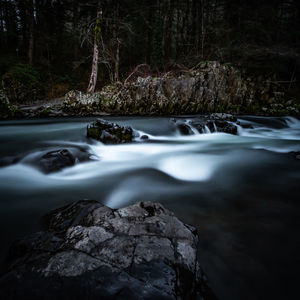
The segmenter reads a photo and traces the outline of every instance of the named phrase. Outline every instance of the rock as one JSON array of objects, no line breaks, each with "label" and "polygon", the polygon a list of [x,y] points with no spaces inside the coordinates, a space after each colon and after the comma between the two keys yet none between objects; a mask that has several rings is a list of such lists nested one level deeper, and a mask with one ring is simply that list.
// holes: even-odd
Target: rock
[{"label": "rock", "polygon": [[85,116],[92,115],[96,112],[99,111],[101,103],[101,97],[102,97],[100,93],[86,93],[79,91],[75,90],[71,90],[65,95],[65,99],[62,108],[62,110],[66,113],[74,115],[80,115]]},{"label": "rock", "polygon": [[29,155],[22,159],[22,163],[33,165],[46,174],[54,172],[60,171],[64,168],[73,166],[77,163],[81,162],[85,162],[91,160],[90,154],[81,149],[75,148],[69,148],[61,149],[57,149],[50,151],[44,151],[36,154],[36,153]]},{"label": "rock", "polygon": [[20,159],[20,157],[9,156],[7,157],[0,158],[0,167],[4,167],[17,163]]},{"label": "rock", "polygon": [[237,125],[233,124],[231,120],[237,120],[234,116],[226,114],[213,114],[204,118],[197,118],[186,120],[181,120],[171,119],[171,120],[182,135],[190,135],[195,134],[191,128],[192,127],[200,133],[217,132],[222,132],[237,135]]},{"label": "rock", "polygon": [[7,119],[23,117],[24,116],[22,112],[17,108],[15,106],[11,105],[9,100],[6,94],[3,90],[0,89],[0,119]]},{"label": "rock", "polygon": [[0,299],[53,299],[215,299],[207,287],[205,276],[199,267],[197,257],[198,236],[195,228],[184,224],[180,221],[168,210],[158,203],[140,202],[130,206],[115,210],[102,205],[96,201],[85,200],[77,202],[56,210],[47,215],[44,219],[44,225],[45,231],[34,234],[15,243],[11,249],[6,270],[0,278]]},{"label": "rock", "polygon": [[257,103],[263,104],[267,103],[267,99],[274,98],[278,93],[279,86],[270,82],[270,78],[266,76],[262,76],[258,78],[254,76],[246,76],[245,72],[227,64],[223,64],[215,61],[207,61],[199,64],[195,69],[178,76],[173,76],[153,77],[149,76],[144,78],[138,77],[135,81],[124,84],[112,85],[103,88],[100,94],[102,99],[100,104],[103,111],[122,114],[147,114],[151,113],[171,115],[172,114],[179,114],[204,113],[217,111],[252,112]]},{"label": "rock", "polygon": [[143,135],[139,138],[142,140],[148,140],[149,138],[149,136],[145,135]]},{"label": "rock", "polygon": [[297,152],[294,151],[289,153],[293,155],[293,156],[296,160],[300,160],[300,151],[295,151]]},{"label": "rock", "polygon": [[87,127],[87,136],[100,141],[104,143],[105,144],[117,144],[128,143],[132,142],[135,136],[134,130],[130,127],[124,127],[117,124],[100,119],[97,120],[97,121],[91,124]]},{"label": "rock", "polygon": [[41,157],[41,159],[37,162],[39,167],[43,172],[48,173],[59,171],[66,167],[73,166],[75,163],[75,159],[71,153],[66,149],[61,149],[63,150],[55,150],[47,153]]},{"label": "rock", "polygon": [[213,120],[217,120],[226,121],[236,122],[237,120],[236,116],[231,115],[233,114],[221,113],[212,113],[214,114],[210,114],[209,118]]},{"label": "rock", "polygon": [[171,123],[172,122],[174,123],[175,127],[179,132],[182,135],[190,135],[194,134],[191,128],[187,123],[186,121],[177,120],[175,119],[171,119]]},{"label": "rock", "polygon": [[208,121],[207,126],[210,128],[211,132],[216,132],[214,131],[221,132],[222,132],[230,134],[237,135],[237,126],[227,121],[220,120],[217,120],[213,121]]}]

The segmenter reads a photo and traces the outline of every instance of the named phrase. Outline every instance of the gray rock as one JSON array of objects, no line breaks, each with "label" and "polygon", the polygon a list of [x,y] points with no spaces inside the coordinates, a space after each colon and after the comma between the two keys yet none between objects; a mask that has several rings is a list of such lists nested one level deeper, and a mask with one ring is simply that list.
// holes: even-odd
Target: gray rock
[{"label": "gray rock", "polygon": [[90,161],[90,154],[83,149],[77,148],[69,147],[62,149],[57,149],[50,151],[43,151],[38,153],[34,153],[29,155],[22,159],[22,162],[26,164],[32,165],[36,167],[41,171],[47,174],[50,173],[60,171],[65,168],[73,166],[77,163]]},{"label": "gray rock", "polygon": [[209,118],[213,120],[218,120],[227,121],[236,122],[237,120],[236,116],[231,115],[233,114],[221,113],[214,113],[210,115]]},{"label": "gray rock", "polygon": [[197,257],[197,249],[198,237],[195,228],[184,224],[176,218],[174,214],[158,203],[140,202],[125,208],[114,210],[95,201],[84,200],[74,203],[49,213],[43,220],[45,231],[34,234],[15,243],[11,248],[7,270],[0,278],[0,298],[7,299],[137,299],[215,299],[207,287],[204,275],[199,267]]},{"label": "gray rock", "polygon": [[295,153],[294,151],[289,153],[292,154],[296,160],[300,160],[300,151],[296,151]]},{"label": "gray rock", "polygon": [[97,121],[91,124],[87,127],[87,136],[100,141],[106,144],[114,144],[127,143],[132,142],[135,136],[134,131],[131,127],[124,127],[117,124],[113,123],[100,119],[97,120]]},{"label": "gray rock", "polygon": [[192,135],[194,134],[191,128],[186,122],[186,121],[179,120],[173,119],[171,121],[173,122],[176,128],[181,135]]},{"label": "gray rock", "polygon": [[207,133],[207,131],[212,132],[210,133],[217,132],[222,132],[237,135],[237,126],[233,123],[237,120],[234,116],[227,114],[213,114],[203,118],[198,118],[187,120],[181,120],[171,119],[178,131],[183,135],[190,135],[195,134],[191,128],[192,127],[200,133]]}]

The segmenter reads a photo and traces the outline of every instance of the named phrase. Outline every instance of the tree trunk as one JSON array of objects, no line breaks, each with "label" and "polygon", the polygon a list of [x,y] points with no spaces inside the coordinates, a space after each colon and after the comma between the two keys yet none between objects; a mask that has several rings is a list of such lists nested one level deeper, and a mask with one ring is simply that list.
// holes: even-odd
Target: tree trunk
[{"label": "tree trunk", "polygon": [[101,36],[101,28],[100,23],[101,21],[102,11],[97,12],[97,17],[94,32],[94,45],[93,56],[92,69],[89,83],[87,91],[87,93],[94,93],[96,85],[98,73],[98,69],[99,51],[99,44]]},{"label": "tree trunk", "polygon": [[34,42],[34,5],[33,0],[30,3],[30,19],[29,36],[28,54],[28,56],[29,64],[32,65],[33,61]]},{"label": "tree trunk", "polygon": [[116,82],[119,81],[119,70],[120,54],[120,42],[121,41],[117,40],[117,47],[116,51],[115,64],[115,70],[114,79]]}]

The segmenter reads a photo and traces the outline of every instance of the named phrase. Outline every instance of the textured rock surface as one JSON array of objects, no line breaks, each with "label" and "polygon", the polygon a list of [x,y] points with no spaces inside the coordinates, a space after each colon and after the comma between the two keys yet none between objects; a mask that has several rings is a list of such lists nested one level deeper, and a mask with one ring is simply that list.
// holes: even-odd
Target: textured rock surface
[{"label": "textured rock surface", "polygon": [[187,71],[179,76],[148,77],[144,78],[138,77],[135,81],[127,83],[116,83],[106,86],[99,92],[92,94],[86,94],[76,91],[69,92],[65,97],[64,112],[88,115],[99,113],[100,111],[108,113],[144,115],[153,114],[188,114],[218,112],[266,114],[278,115],[291,114],[299,115],[299,102],[286,104],[285,96],[281,87],[271,78],[267,76],[249,76],[245,73],[230,65],[213,61],[202,62],[193,70]]},{"label": "textured rock surface", "polygon": [[36,167],[41,171],[45,173],[50,173],[60,171],[65,168],[73,166],[77,163],[84,162],[91,160],[90,158],[90,154],[82,149],[69,147],[69,148],[60,149],[56,149],[51,151],[45,151],[37,153],[34,153],[22,159],[23,163],[32,165]]},{"label": "textured rock surface", "polygon": [[184,299],[214,299],[207,287],[197,261],[197,249],[198,237],[195,229],[179,221],[173,214],[158,203],[141,202],[125,208],[114,210],[102,205],[95,201],[86,201],[75,203],[59,209],[47,215],[43,220],[46,231],[37,233],[15,243],[11,248],[9,260],[10,264],[7,271],[0,279],[0,299],[7,299]]},{"label": "textured rock surface", "polygon": [[22,117],[23,115],[21,111],[12,105],[10,104],[9,100],[4,91],[0,89],[0,119],[5,119]]},{"label": "textured rock surface", "polygon": [[59,149],[55,149],[51,151],[41,151],[27,155],[28,156],[22,157],[18,156],[14,157],[13,156],[0,158],[0,167],[4,167],[20,162],[26,164],[31,165],[37,168],[41,171],[47,174],[50,173],[60,171],[65,168],[73,166],[78,163],[90,161],[92,160],[91,154],[86,151],[82,148],[69,147],[67,148]]},{"label": "textured rock surface", "polygon": [[133,141],[135,135],[133,129],[130,127],[124,127],[117,124],[100,119],[97,120],[97,121],[91,124],[87,127],[87,136],[100,141],[106,144],[113,144],[128,143]]},{"label": "textured rock surface", "polygon": [[237,118],[229,114],[217,113],[216,114],[212,114],[208,116],[200,118],[186,119],[171,119],[171,121],[179,132],[180,134],[185,135],[191,135],[197,133],[222,132],[237,135],[237,128],[236,124]]},{"label": "textured rock surface", "polygon": [[277,91],[278,87],[268,78],[261,76],[258,78],[250,78],[237,69],[227,64],[222,64],[215,61],[201,62],[196,69],[177,77],[149,77],[143,78],[139,77],[136,81],[122,85],[113,85],[106,88],[100,92],[101,106],[104,111],[121,113],[146,114],[152,113],[167,114],[205,113],[209,112],[224,111],[238,113],[241,111],[253,112],[257,105],[272,103],[280,100]]}]

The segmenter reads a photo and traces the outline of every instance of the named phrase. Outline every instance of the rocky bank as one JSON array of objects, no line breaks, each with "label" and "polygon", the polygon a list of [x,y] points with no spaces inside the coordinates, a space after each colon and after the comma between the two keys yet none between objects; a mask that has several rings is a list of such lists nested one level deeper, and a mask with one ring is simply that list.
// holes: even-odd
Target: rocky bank
[{"label": "rocky bank", "polygon": [[200,267],[197,257],[198,236],[195,228],[185,224],[176,218],[174,214],[158,203],[142,202],[120,209],[112,209],[102,205],[96,201],[85,200],[77,202],[55,210],[43,218],[45,231],[36,233],[16,242],[11,248],[7,267],[0,279],[0,299],[215,299],[208,287],[205,277]]},{"label": "rocky bank", "polygon": [[71,113],[79,112],[83,114],[92,114],[98,111],[103,111],[109,113],[125,115],[131,114],[138,115],[154,114],[158,115],[210,113],[215,112],[272,114],[299,114],[298,105],[294,100],[286,100],[282,87],[269,76],[251,76],[230,65],[213,61],[200,63],[194,70],[189,70],[178,76],[166,75],[162,77],[138,77],[134,82],[117,83],[104,87],[100,92],[90,95],[75,91],[70,92],[65,96],[64,111]]},{"label": "rocky bank", "polygon": [[92,94],[88,94],[78,91],[72,90],[65,95],[64,100],[50,102],[32,106],[20,106],[19,113],[0,113],[1,118],[26,117],[48,117],[71,116],[96,116],[108,114],[129,115],[167,115],[196,114],[222,112],[237,114],[247,113],[265,115],[299,115],[300,107],[299,99],[287,99],[284,92],[284,88],[270,75],[251,75],[229,64],[212,61],[201,62],[195,69],[186,70],[179,75],[169,73],[159,77],[139,77],[132,81],[123,83],[119,82],[105,86],[101,91]]}]

